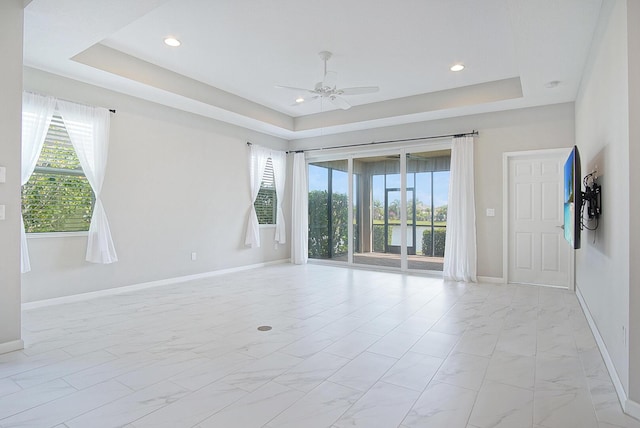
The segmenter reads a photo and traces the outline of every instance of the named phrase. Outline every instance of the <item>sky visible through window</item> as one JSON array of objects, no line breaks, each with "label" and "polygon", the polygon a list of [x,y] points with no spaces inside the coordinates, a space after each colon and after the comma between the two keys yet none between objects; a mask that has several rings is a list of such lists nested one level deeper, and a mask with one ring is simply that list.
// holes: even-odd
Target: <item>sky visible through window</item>
[{"label": "sky visible through window", "polygon": [[[449,171],[441,171],[433,174],[434,184],[434,207],[439,207],[447,204],[449,180],[450,175]],[[416,187],[416,199],[430,205],[431,199],[430,173],[417,173],[417,186],[413,182],[413,174],[409,174],[408,187]],[[328,171],[326,168],[313,165],[309,165],[309,191],[320,190],[326,191],[328,183]],[[373,198],[383,202],[384,200],[384,189],[381,185],[383,176],[374,176]],[[340,193],[347,194],[347,180],[336,180],[335,176],[332,184],[334,193]],[[387,188],[400,188],[400,174],[389,174],[387,177]]]}]

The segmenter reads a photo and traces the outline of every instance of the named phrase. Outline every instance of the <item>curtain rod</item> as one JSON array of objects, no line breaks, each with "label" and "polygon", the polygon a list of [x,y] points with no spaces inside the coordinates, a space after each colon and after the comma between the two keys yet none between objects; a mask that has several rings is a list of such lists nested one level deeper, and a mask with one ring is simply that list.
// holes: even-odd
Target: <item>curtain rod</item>
[{"label": "curtain rod", "polygon": [[[53,98],[55,98],[58,100],[65,101],[71,103],[88,107],[97,107],[86,104],[81,103],[74,101],[68,100],[56,97]],[[111,107],[108,111],[114,114],[116,113],[116,109],[111,109]]]},{"label": "curtain rod", "polygon": [[456,134],[451,134],[413,138],[390,140],[378,141],[374,141],[363,143],[348,145],[335,146],[324,148],[319,148],[303,150],[289,151],[285,153],[301,153],[309,151],[328,150],[333,149],[375,145],[380,144],[385,144],[403,142],[409,142],[422,140],[437,139],[449,137],[460,138],[458,137],[473,136],[478,136],[479,134],[477,130],[474,130],[471,132]]},{"label": "curtain rod", "polygon": [[[89,107],[96,107],[94,106],[90,106],[86,104],[75,102],[77,101],[73,101],[61,98],[56,97],[52,97],[55,98],[57,100],[59,100],[72,103]],[[42,96],[51,96],[49,95],[44,95],[36,92],[26,91],[24,92],[28,92],[36,94]],[[115,114],[116,113],[116,109],[108,109],[110,112]]]},{"label": "curtain rod", "polygon": [[[64,101],[75,104],[88,107],[95,107],[97,106],[92,106],[87,104],[81,103],[74,101],[64,99],[56,97],[53,98],[55,98],[58,100]],[[116,109],[113,109],[109,108],[108,111],[115,114],[116,113]]]},{"label": "curtain rod", "polygon": [[[88,107],[97,107],[86,104],[81,103],[74,101],[68,100],[56,97],[53,97],[59,100],[68,102]],[[109,108],[108,111],[115,114],[116,113],[116,109],[113,109]]]}]

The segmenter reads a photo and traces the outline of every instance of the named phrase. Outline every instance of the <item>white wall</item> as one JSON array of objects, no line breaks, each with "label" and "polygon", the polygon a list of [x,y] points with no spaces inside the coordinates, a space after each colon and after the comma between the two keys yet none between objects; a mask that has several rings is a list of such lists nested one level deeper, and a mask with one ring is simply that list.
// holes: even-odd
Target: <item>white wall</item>
[{"label": "white wall", "polygon": [[[628,58],[629,98],[629,157],[630,173],[629,178],[630,192],[629,196],[630,206],[629,260],[640,261],[640,225],[630,213],[640,213],[640,160],[640,25],[640,1],[630,0],[627,3]],[[629,362],[629,398],[636,403],[640,403],[640,263],[630,263],[629,345],[630,349]]]},{"label": "white wall", "polygon": [[[274,249],[274,227],[261,229],[262,247],[254,250],[244,247],[244,235],[250,202],[247,141],[278,149],[286,149],[287,141],[165,107],[39,71],[26,68],[24,76],[26,89],[82,103],[116,109],[117,113],[112,115],[108,166],[103,188],[102,198],[110,223],[119,261],[110,265],[98,265],[85,262],[86,237],[42,238],[29,238],[32,271],[23,276],[23,301],[32,301],[189,275],[289,258],[289,244]],[[285,217],[289,221],[289,198],[285,198]],[[191,252],[197,252],[197,261],[191,261]]]},{"label": "white wall", "polygon": [[0,81],[0,94],[2,94],[0,105],[0,165],[6,168],[6,183],[0,183],[0,203],[6,207],[6,219],[0,222],[0,286],[0,353],[21,348],[20,301],[20,171],[21,112],[22,98],[21,92],[22,72],[23,0],[8,0],[0,2],[0,51],[3,57],[2,66],[2,77]]},{"label": "white wall", "polygon": [[624,331],[629,329],[629,162],[629,112],[627,50],[627,26],[626,1],[606,1],[604,5],[599,28],[594,41],[576,102],[576,141],[581,155],[583,176],[596,167],[602,187],[602,215],[598,230],[594,232],[583,231],[581,249],[576,252],[576,287],[583,297],[602,337],[625,391],[629,391],[628,375],[629,355]]},{"label": "white wall", "polygon": [[[29,239],[33,271],[23,276],[23,301],[30,301],[275,260],[289,258],[289,245],[273,250],[272,229],[262,229],[263,247],[257,250],[244,249],[242,241],[246,219],[248,183],[244,142],[248,140],[277,148],[286,148],[286,142],[239,128],[184,113],[34,70],[25,69],[25,88],[80,102],[118,109],[112,119],[109,170],[105,179],[103,196],[121,261],[109,267],[84,263],[85,238],[67,238]],[[476,143],[476,202],[478,237],[478,275],[498,278],[502,276],[502,152],[509,151],[570,147],[574,144],[573,103],[475,115],[329,136],[290,142],[290,149],[308,148],[380,140],[455,133],[477,129],[480,133]],[[214,199],[199,198],[207,192],[230,199],[232,209],[228,210]],[[495,208],[496,217],[485,217],[486,208]],[[198,252],[198,262],[190,262],[191,251]],[[183,208],[192,201],[197,204],[192,211]],[[229,185],[228,175],[237,178]],[[214,218],[215,225],[208,224]]]},{"label": "white wall", "polygon": [[[482,114],[403,125],[293,141],[290,146],[292,150],[313,148],[406,138],[410,138],[467,132],[474,129],[479,131],[474,152],[475,162],[477,235],[478,255],[478,276],[502,278],[502,154],[506,152],[568,147],[574,146],[574,103],[568,103],[549,106]],[[486,217],[486,208],[495,208],[496,217]]]}]

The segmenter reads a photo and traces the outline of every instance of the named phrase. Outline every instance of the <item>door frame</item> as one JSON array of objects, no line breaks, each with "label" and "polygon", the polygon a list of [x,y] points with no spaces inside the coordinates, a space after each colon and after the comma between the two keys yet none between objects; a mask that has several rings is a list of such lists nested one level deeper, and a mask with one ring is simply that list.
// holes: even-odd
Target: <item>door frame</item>
[{"label": "door frame", "polygon": [[[509,240],[510,220],[509,209],[510,205],[509,194],[510,183],[509,166],[510,161],[520,158],[529,158],[536,157],[540,158],[552,156],[564,157],[568,156],[571,148],[561,148],[559,149],[548,149],[508,152],[503,152],[503,166],[502,170],[503,178],[503,195],[502,199],[503,203],[503,263],[503,283],[509,283]],[[569,256],[568,279],[567,289],[571,291],[575,291],[575,250],[570,249]]]},{"label": "door frame", "polygon": [[[412,220],[412,226],[409,225],[409,220],[408,217],[406,223],[407,235],[407,244],[406,246],[408,255],[416,255],[416,223],[415,218],[416,202],[415,187],[411,187],[406,189],[406,193],[411,192],[411,201],[407,200],[407,208],[411,204],[413,213]],[[386,188],[385,192],[384,215],[385,253],[396,254],[401,254],[402,249],[402,245],[391,245],[389,242],[389,218],[388,214],[389,206],[389,192],[396,192],[400,193],[402,198],[402,188]],[[408,246],[408,239],[411,235],[413,244],[412,246]]]}]

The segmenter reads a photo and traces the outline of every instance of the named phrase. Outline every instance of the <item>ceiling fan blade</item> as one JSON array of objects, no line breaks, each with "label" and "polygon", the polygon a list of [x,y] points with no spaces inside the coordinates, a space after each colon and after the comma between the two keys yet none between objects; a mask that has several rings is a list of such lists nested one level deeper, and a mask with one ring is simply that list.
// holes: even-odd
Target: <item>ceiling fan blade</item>
[{"label": "ceiling fan blade", "polygon": [[332,96],[328,98],[334,105],[344,110],[351,108],[351,103],[350,105],[347,101],[340,97],[336,96]]},{"label": "ceiling fan blade", "polygon": [[302,88],[294,87],[279,85],[275,85],[276,88],[280,89],[284,89],[296,91],[300,93],[314,93],[314,91],[307,89]]},{"label": "ceiling fan blade", "polygon": [[327,71],[324,76],[322,84],[324,88],[325,87],[333,88],[336,86],[337,82],[337,73],[333,71]]},{"label": "ceiling fan blade", "polygon": [[374,93],[379,91],[379,87],[375,86],[370,86],[372,87],[356,87],[344,88],[340,90],[341,95],[358,95],[363,94]]}]

